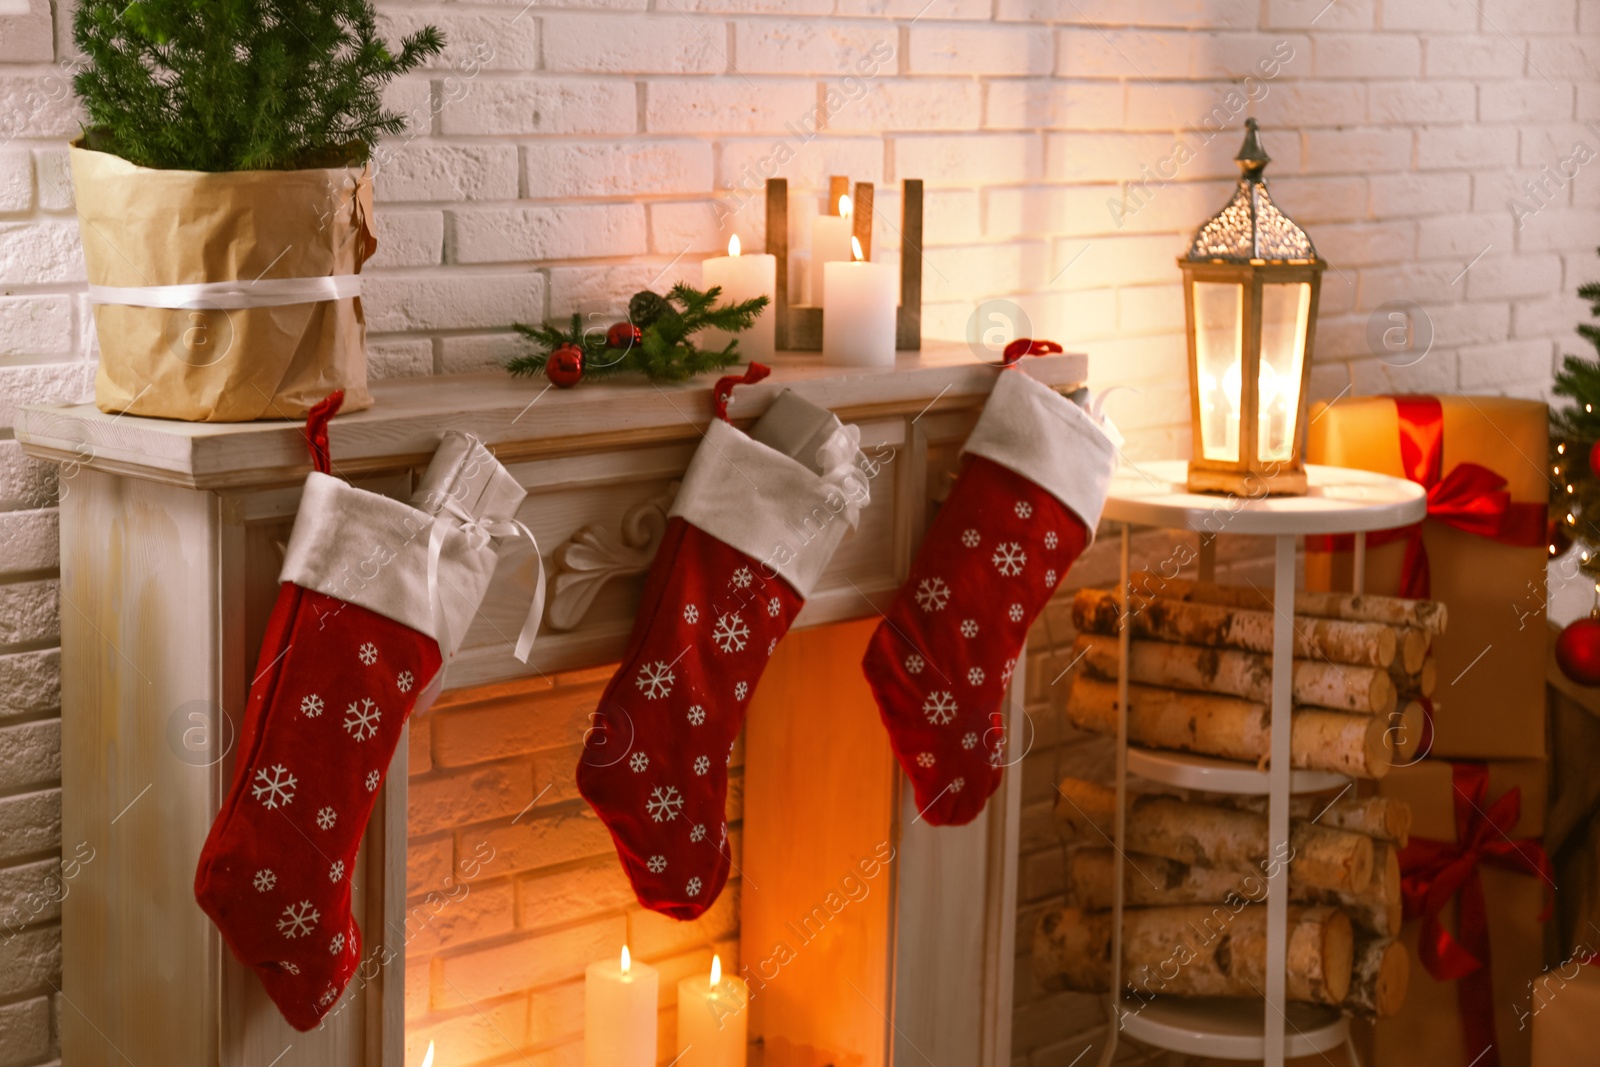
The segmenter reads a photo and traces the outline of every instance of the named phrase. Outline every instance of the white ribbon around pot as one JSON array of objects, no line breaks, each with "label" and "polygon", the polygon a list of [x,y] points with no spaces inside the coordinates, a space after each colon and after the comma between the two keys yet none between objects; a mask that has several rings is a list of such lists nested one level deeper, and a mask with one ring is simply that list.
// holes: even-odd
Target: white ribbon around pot
[{"label": "white ribbon around pot", "polygon": [[358,297],[361,291],[361,277],[357,273],[305,278],[268,279],[128,287],[88,285],[88,296],[94,304],[197,310],[228,310],[312,303]]},{"label": "white ribbon around pot", "polygon": [[473,549],[480,549],[494,537],[526,537],[535,554],[536,585],[526,617],[515,647],[515,656],[520,662],[527,663],[543,612],[547,588],[541,553],[534,537],[525,525],[516,520],[485,520],[471,514],[452,497],[443,496],[441,512],[436,516],[430,534],[427,579],[436,637],[441,649],[453,648],[445,616],[439,577],[439,565],[445,537],[451,529],[459,529],[466,534]]}]

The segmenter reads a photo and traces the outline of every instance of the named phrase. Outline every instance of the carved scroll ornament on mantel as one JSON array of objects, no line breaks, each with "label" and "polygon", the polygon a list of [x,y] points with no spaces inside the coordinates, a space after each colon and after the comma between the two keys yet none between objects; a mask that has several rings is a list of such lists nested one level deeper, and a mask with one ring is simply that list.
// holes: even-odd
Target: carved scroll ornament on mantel
[{"label": "carved scroll ornament on mantel", "polygon": [[603,586],[612,579],[637,575],[647,571],[655,556],[664,534],[668,511],[681,483],[673,481],[657,494],[625,511],[616,530],[597,523],[581,527],[556,553],[547,625],[555,631],[568,631],[579,625]]}]

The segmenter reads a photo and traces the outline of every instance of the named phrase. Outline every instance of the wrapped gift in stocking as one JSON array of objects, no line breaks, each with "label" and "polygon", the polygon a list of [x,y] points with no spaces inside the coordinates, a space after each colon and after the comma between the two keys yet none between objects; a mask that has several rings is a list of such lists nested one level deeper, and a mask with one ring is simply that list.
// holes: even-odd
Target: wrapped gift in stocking
[{"label": "wrapped gift in stocking", "polygon": [[[753,693],[769,658],[868,497],[867,481],[857,466],[859,431],[791,393],[783,393],[748,434],[726,422],[726,395],[736,379],[726,378],[717,383],[717,412],[685,475],[651,569],[623,660],[601,700],[577,770],[578,788],[609,828],[640,903],[677,919],[693,919],[710,907],[725,885],[730,867],[725,818],[727,763]],[[743,382],[765,377],[766,369],[753,363]]]},{"label": "wrapped gift in stocking", "polygon": [[1072,401],[1013,368],[1001,371],[983,412],[963,448],[963,464],[955,484],[926,535],[899,596],[870,640],[863,666],[900,763],[911,780],[922,817],[935,824],[964,824],[975,818],[999,783],[1005,759],[1004,698],[1029,628],[1070,567],[1092,538],[1114,469],[1114,444],[1097,419]]},{"label": "wrapped gift in stocking", "polygon": [[[233,781],[203,849],[196,876],[195,895],[238,959],[255,972],[287,1020],[301,1031],[313,1028],[337,1001],[360,962],[361,936],[350,910],[355,855],[408,715],[439,690],[442,664],[453,654],[485,595],[498,560],[494,538],[527,533],[512,517],[526,494],[476,438],[447,434],[410,504],[355,488],[330,474],[325,424],[340,400],[337,393],[313,413],[307,432],[316,468],[307,478],[246,707]],[[517,650],[525,661],[542,605],[542,581]]]}]

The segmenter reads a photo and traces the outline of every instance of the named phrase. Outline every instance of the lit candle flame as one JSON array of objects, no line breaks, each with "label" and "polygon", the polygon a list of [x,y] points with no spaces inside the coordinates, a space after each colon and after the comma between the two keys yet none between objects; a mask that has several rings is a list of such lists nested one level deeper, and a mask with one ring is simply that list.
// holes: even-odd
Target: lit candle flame
[{"label": "lit candle flame", "polygon": [[858,237],[852,235],[852,253],[854,261],[864,261],[864,255],[862,247]]},{"label": "lit candle flame", "polygon": [[838,216],[845,218],[850,217],[852,212],[852,202],[850,196],[841,194],[838,203]]},{"label": "lit candle flame", "polygon": [[628,949],[625,944],[621,949],[620,962],[620,968],[623,975],[627,975],[630,971],[631,967],[631,957]]},{"label": "lit candle flame", "polygon": [[728,255],[731,257],[738,257],[741,253],[741,245],[737,234],[733,234],[730,238],[728,245]]},{"label": "lit candle flame", "polygon": [[720,956],[714,953],[710,976],[710,987],[714,990],[719,986],[721,979],[721,971]]},{"label": "lit candle flame", "polygon": [[427,1047],[425,1055],[421,1062],[421,1067],[432,1067],[435,1054],[435,1048],[434,1043],[431,1039]]}]

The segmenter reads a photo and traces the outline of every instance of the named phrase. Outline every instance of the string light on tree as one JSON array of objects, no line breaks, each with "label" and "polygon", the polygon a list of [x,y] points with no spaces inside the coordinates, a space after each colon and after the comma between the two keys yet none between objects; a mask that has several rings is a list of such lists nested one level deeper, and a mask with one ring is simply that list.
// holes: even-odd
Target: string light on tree
[{"label": "string light on tree", "polygon": [[[1558,637],[1555,649],[1557,662],[1567,677],[1582,685],[1600,685],[1600,555],[1594,548],[1600,541],[1600,417],[1595,416],[1594,405],[1600,398],[1600,358],[1565,355],[1552,392],[1573,402],[1551,411],[1552,442],[1550,499],[1552,514],[1548,527],[1550,556],[1564,555],[1574,543],[1578,545],[1578,571],[1596,584],[1596,605],[1588,617],[1569,624]],[[1578,296],[1590,303],[1591,315],[1600,319],[1600,283],[1589,283],[1578,288]],[[1580,324],[1576,331],[1600,354],[1600,325],[1592,322]],[[1586,462],[1572,462],[1572,453],[1585,457]]]}]

